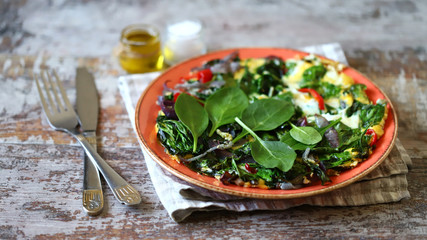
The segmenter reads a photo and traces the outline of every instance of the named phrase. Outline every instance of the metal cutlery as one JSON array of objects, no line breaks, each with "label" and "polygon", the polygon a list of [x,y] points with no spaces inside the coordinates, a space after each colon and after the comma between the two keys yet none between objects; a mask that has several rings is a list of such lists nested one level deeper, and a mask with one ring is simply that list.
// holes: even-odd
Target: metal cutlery
[{"label": "metal cutlery", "polygon": [[[99,106],[98,101],[98,96],[93,75],[85,68],[79,67],[76,72],[76,107],[80,122],[80,126],[83,130],[83,134],[96,151],[96,131],[98,119]],[[91,161],[86,153],[84,159],[83,184],[83,192],[82,201],[84,210],[90,215],[98,215],[103,210],[104,203],[102,187],[99,173],[96,167]]]},{"label": "metal cutlery", "polygon": [[106,163],[84,136],[79,130],[78,125],[78,117],[68,99],[57,74],[54,70],[52,75],[45,71],[44,71],[39,75],[33,73],[33,78],[35,79],[43,109],[50,125],[56,130],[63,131],[73,136],[82,146],[94,165],[96,166],[103,176],[118,201],[127,205],[133,205],[141,203],[141,197],[139,193]]}]

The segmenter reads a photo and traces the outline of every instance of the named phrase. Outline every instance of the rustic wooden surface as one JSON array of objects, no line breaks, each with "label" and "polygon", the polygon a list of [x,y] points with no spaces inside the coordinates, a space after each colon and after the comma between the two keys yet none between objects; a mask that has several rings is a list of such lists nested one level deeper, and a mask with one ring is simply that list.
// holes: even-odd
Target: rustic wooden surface
[{"label": "rustic wooden surface", "polygon": [[[427,1],[225,1],[128,1],[84,1],[0,0],[0,13],[0,239],[29,239],[142,238],[217,239],[222,238],[245,239],[277,238],[292,239],[308,238],[321,239],[326,238],[427,239],[427,233],[427,90]],[[172,221],[154,193],[142,155],[119,94],[117,86],[117,76],[123,73],[112,56],[112,51],[117,42],[120,29],[127,24],[138,22],[156,23],[160,26],[172,17],[199,17],[206,25],[206,37],[210,50],[242,46],[268,46],[295,47],[336,41],[342,44],[351,65],[369,77],[383,89],[393,102],[399,116],[399,138],[413,160],[413,167],[408,175],[411,198],[395,203],[356,207],[313,207],[303,206],[288,210],[272,212],[264,211],[237,213],[224,211],[196,213],[183,223],[178,224]],[[126,179],[142,193],[143,203],[136,207],[128,207],[118,204],[105,186],[105,211],[99,217],[88,217],[81,208],[82,167],[83,151],[70,136],[50,129],[42,112],[33,83],[25,69],[56,68],[64,79],[68,94],[74,102],[74,69],[80,65],[88,66],[95,74],[101,100],[98,149],[101,155]]]}]

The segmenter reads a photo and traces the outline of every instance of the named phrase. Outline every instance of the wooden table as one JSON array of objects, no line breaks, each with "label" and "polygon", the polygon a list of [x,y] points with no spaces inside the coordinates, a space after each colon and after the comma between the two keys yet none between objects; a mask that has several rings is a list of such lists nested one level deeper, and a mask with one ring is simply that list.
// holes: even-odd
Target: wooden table
[{"label": "wooden table", "polygon": [[[142,238],[216,239],[223,238],[245,239],[278,238],[356,238],[427,239],[427,122],[427,35],[426,2],[404,1],[321,1],[288,2],[274,1],[195,1],[188,5],[178,1],[127,1],[123,3],[107,1],[94,2],[90,1],[51,2],[38,0],[26,1],[5,1],[0,7],[0,234],[0,239],[127,238],[137,239]],[[139,147],[117,87],[117,76],[124,73],[110,54],[117,43],[120,29],[127,24],[136,22],[165,23],[168,17],[181,16],[201,18],[206,24],[205,31],[210,50],[241,46],[270,46],[293,47],[338,41],[343,45],[350,64],[378,84],[390,98],[396,108],[399,119],[399,138],[412,158],[413,166],[408,175],[410,198],[395,203],[356,207],[315,207],[303,206],[283,211],[263,211],[239,213],[222,211],[197,213],[181,224],[172,221],[155,194]],[[143,201],[138,207],[127,207],[117,203],[105,185],[105,211],[99,217],[89,217],[83,211],[81,205],[82,170],[83,151],[70,136],[50,129],[42,112],[33,82],[27,74],[26,69],[45,67],[57,67],[64,78],[68,94],[74,100],[74,69],[80,65],[88,66],[95,74],[101,100],[98,134],[99,138],[98,149],[100,154],[126,179],[142,193]]]}]

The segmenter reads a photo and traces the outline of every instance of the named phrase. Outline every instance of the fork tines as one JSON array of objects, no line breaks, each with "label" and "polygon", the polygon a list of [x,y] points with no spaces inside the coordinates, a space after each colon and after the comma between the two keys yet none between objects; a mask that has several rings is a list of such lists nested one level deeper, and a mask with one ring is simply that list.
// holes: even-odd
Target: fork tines
[{"label": "fork tines", "polygon": [[39,74],[33,74],[33,78],[35,79],[41,102],[46,116],[51,126],[58,130],[69,130],[73,129],[77,126],[78,122],[78,118],[72,106],[69,101],[65,91],[62,85],[58,75],[55,70],[52,70],[52,74],[45,70],[44,70]]},{"label": "fork tines", "polygon": [[[45,107],[46,114],[65,111],[68,111],[68,106],[71,106],[67,97],[61,97],[57,94],[60,92],[62,96],[66,96],[65,91],[59,79],[59,77],[56,71],[52,69],[52,75],[47,70],[43,70],[38,77],[37,74],[34,74],[34,78],[36,81],[39,92],[43,97],[41,95],[41,99],[44,109]],[[46,102],[46,97],[47,95],[48,105]],[[42,81],[42,86],[39,85]],[[40,76],[41,82],[39,79]]]}]

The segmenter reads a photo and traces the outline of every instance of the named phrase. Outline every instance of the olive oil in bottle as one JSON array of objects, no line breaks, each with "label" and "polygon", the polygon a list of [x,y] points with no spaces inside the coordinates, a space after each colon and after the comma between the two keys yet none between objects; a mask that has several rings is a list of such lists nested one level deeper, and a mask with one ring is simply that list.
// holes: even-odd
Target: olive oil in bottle
[{"label": "olive oil in bottle", "polygon": [[122,30],[120,42],[122,46],[122,49],[119,55],[120,64],[128,73],[143,73],[161,70],[163,67],[163,57],[161,53],[161,43],[159,33],[155,28],[149,25],[141,24],[131,25]]}]

